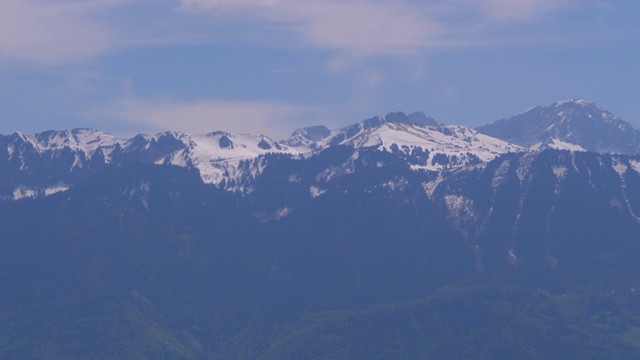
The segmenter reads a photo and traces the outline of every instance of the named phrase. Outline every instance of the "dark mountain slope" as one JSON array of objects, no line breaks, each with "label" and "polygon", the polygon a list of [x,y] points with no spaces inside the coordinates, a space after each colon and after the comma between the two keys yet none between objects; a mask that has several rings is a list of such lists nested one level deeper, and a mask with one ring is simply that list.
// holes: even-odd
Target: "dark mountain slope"
[{"label": "dark mountain slope", "polygon": [[[204,183],[196,169],[131,162],[90,167],[82,181],[66,191],[47,196],[0,203],[2,235],[0,258],[0,341],[2,354],[16,358],[266,358],[323,357],[332,354],[371,355],[362,349],[381,341],[389,351],[378,358],[409,358],[471,353],[512,354],[529,334],[551,348],[532,351],[522,358],[556,356],[550,346],[566,347],[568,353],[590,359],[609,346],[629,354],[618,342],[638,327],[636,297],[625,297],[625,307],[607,319],[618,321],[611,339],[594,331],[582,337],[580,320],[590,329],[599,328],[589,314],[570,321],[554,312],[555,298],[531,296],[539,287],[557,294],[576,292],[584,283],[612,285],[620,280],[613,290],[630,289],[640,270],[636,260],[640,230],[636,215],[640,208],[638,158],[557,151],[504,155],[489,163],[437,173],[412,170],[406,153],[340,146],[330,148],[308,158],[274,154],[261,157],[262,175],[246,179],[246,192],[230,192]],[[524,287],[523,297],[468,291],[466,285],[478,283],[497,285],[499,293],[515,286]],[[461,288],[450,310],[442,310],[435,291],[445,285]],[[573,308],[585,312],[583,302],[612,288],[581,291]],[[486,320],[487,328],[477,328],[462,315]],[[497,343],[488,341],[502,328],[513,329],[514,337],[500,332]],[[465,336],[464,349],[449,344]],[[405,302],[436,296],[415,306]],[[408,329],[403,319],[415,319],[415,327]],[[318,326],[304,323],[309,315]],[[611,310],[593,310],[600,316]],[[324,353],[309,353],[315,347]]]}]

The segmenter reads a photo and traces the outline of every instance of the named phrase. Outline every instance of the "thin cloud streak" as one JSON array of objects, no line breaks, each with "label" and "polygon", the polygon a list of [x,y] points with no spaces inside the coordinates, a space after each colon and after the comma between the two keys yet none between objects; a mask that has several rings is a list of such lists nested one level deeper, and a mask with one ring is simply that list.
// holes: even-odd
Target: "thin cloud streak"
[{"label": "thin cloud streak", "polygon": [[413,7],[402,1],[373,1],[365,0],[341,1],[247,0],[236,1],[224,0],[183,0],[179,10],[192,13],[209,12],[258,21],[265,21],[274,25],[283,32],[291,32],[297,35],[298,40],[318,47],[341,51],[347,51],[364,55],[379,54],[394,54],[412,52],[435,41],[441,30],[439,25],[419,15]]},{"label": "thin cloud streak", "polygon": [[179,10],[189,13],[213,15],[213,22],[232,19],[253,24],[258,28],[276,28],[280,30],[277,36],[284,37],[283,33],[291,33],[299,41],[309,46],[362,56],[383,55],[411,55],[428,50],[448,48],[462,48],[510,40],[504,36],[504,28],[518,28],[538,19],[575,8],[577,0],[443,0],[419,1],[327,0],[323,1],[295,0],[182,0]]},{"label": "thin cloud streak", "polygon": [[572,8],[573,7],[579,5],[577,0],[484,0],[480,1],[474,0],[461,0],[471,6],[475,6],[479,11],[490,19],[497,21],[512,22],[533,20],[537,18]]},{"label": "thin cloud streak", "polygon": [[195,102],[153,101],[138,99],[130,99],[111,105],[100,112],[102,117],[114,119],[118,121],[139,125],[142,131],[150,132],[169,130],[175,130],[195,134],[203,134],[218,130],[236,133],[260,132],[266,135],[279,139],[288,136],[299,123],[298,116],[308,110],[298,106],[274,102],[252,101],[203,101]]}]

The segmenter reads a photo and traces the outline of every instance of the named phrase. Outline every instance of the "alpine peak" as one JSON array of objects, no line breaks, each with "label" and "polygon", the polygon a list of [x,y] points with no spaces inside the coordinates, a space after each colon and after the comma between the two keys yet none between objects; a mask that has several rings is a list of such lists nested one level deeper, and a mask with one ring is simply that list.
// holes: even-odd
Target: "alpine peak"
[{"label": "alpine peak", "polygon": [[584,150],[596,152],[609,152],[629,154],[637,154],[640,150],[640,131],[636,130],[632,125],[592,102],[580,99],[573,99],[566,101],[558,101],[547,107],[537,106],[507,119],[498,120],[490,124],[479,127],[477,130],[488,135],[531,149],[560,148],[570,150]]}]

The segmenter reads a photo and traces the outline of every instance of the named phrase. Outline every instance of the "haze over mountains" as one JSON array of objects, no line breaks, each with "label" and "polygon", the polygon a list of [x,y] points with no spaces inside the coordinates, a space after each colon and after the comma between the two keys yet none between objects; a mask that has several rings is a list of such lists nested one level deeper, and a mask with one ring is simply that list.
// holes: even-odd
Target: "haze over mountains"
[{"label": "haze over mountains", "polygon": [[219,132],[202,135],[168,132],[122,139],[94,130],[53,131],[30,135],[19,133],[0,137],[0,215],[2,230],[0,264],[0,358],[32,358],[311,359],[524,358],[628,359],[640,356],[640,303],[637,256],[640,246],[640,156],[633,151],[617,151],[637,130],[590,103],[577,100],[538,108],[475,130],[463,125],[442,125],[424,114],[390,113],[335,130],[317,126],[296,130],[289,139],[276,141],[265,136]]},{"label": "haze over mountains", "polygon": [[260,157],[266,154],[283,154],[308,157],[330,147],[347,146],[355,149],[369,148],[402,154],[413,169],[434,171],[486,162],[506,153],[549,148],[630,154],[638,154],[640,145],[640,131],[592,103],[582,100],[556,102],[548,107],[535,107],[521,114],[480,127],[475,130],[463,125],[442,125],[423,113],[404,114],[399,112],[376,117],[332,131],[321,125],[296,130],[288,139],[276,141],[264,135],[232,134],[218,131],[203,135],[168,132],[151,135],[139,135],[130,139],[122,139],[96,130],[80,129],[61,131],[49,131],[32,135],[19,133],[0,137],[0,154],[5,153],[6,162],[1,165],[14,174],[0,185],[0,194],[4,199],[28,197],[65,190],[75,182],[74,177],[101,163],[137,162],[178,166],[196,169],[204,182],[232,190],[243,190],[245,180],[259,176],[265,164]]}]

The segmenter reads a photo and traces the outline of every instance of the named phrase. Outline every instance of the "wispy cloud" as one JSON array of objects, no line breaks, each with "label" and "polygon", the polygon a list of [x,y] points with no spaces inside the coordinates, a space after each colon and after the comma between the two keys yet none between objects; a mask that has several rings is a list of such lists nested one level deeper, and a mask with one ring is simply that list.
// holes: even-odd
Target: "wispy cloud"
[{"label": "wispy cloud", "polygon": [[84,2],[56,1],[4,0],[0,3],[0,58],[5,60],[50,65],[56,65],[70,63],[78,63],[105,53],[120,45],[123,39],[113,26],[108,25],[100,21],[99,15],[113,7],[122,4],[123,0],[82,1]]},{"label": "wispy cloud", "polygon": [[[144,45],[168,46],[186,42],[253,41],[257,39],[281,46],[309,46],[362,57],[374,55],[413,55],[429,49],[476,46],[480,43],[492,43],[491,36],[500,30],[499,37],[504,38],[504,24],[516,27],[528,22],[587,3],[600,3],[595,0],[429,0],[420,1],[398,0],[161,0],[150,1],[130,0],[43,1],[33,0],[2,0],[0,4],[0,60],[50,65],[80,63],[122,48]],[[196,15],[203,14],[213,15],[209,28],[201,22],[190,22],[191,17],[184,14]],[[137,17],[131,17],[141,7],[150,11],[139,12]],[[223,30],[226,38],[221,36]]]},{"label": "wispy cloud", "polygon": [[0,0],[0,62],[54,67],[71,64],[82,64],[103,56],[112,54],[127,48],[147,46],[168,46],[187,43],[202,43],[205,35],[191,31],[189,22],[179,17],[174,9],[179,0]]},{"label": "wispy cloud", "polygon": [[[172,46],[187,43],[214,47],[221,42],[245,44],[258,41],[287,50],[321,50],[327,61],[324,70],[329,76],[348,77],[352,82],[342,82],[352,87],[352,98],[339,105],[341,112],[353,101],[356,114],[362,108],[370,109],[385,95],[386,87],[398,75],[389,75],[389,65],[381,64],[379,60],[407,63],[410,68],[407,73],[419,80],[426,76],[425,60],[432,51],[487,46],[522,44],[523,37],[544,34],[544,22],[564,11],[580,11],[583,7],[603,6],[601,0],[84,0],[0,0],[0,65],[11,63],[35,65],[60,74],[59,65],[70,65],[62,77],[78,95],[80,107],[90,108],[101,102],[121,96],[110,82],[107,66],[90,62],[130,47],[155,46],[178,51]],[[127,100],[111,104],[103,113],[104,118],[116,118],[144,129],[178,129],[199,133],[220,129],[235,132],[262,131],[269,135],[285,135],[300,122],[298,116],[313,120],[321,116],[308,109],[282,102],[241,100],[177,101],[170,99],[145,100],[128,95]],[[147,90],[145,96],[152,97],[173,90]],[[96,72],[92,77],[104,77],[108,80],[88,79],[84,71]],[[66,91],[55,91],[48,101],[57,104],[57,95]],[[557,33],[546,33],[556,41]],[[195,99],[204,94],[189,94]],[[98,66],[74,66],[87,63]]]},{"label": "wispy cloud", "polygon": [[[491,36],[500,35],[501,40],[505,38],[504,26],[522,26],[529,22],[576,6],[577,0],[434,0],[418,1],[394,0],[182,0],[179,9],[185,12],[212,14],[217,20],[230,18],[256,24],[258,28],[263,27],[277,28],[281,32],[293,34],[296,40],[310,46],[363,56],[378,55],[410,55],[430,49],[476,46],[480,43],[495,43]],[[328,67],[342,66],[334,61]]]},{"label": "wispy cloud", "polygon": [[[471,6],[476,7],[482,15],[488,16],[488,20],[513,22],[531,20],[557,12],[568,9],[574,6],[579,5],[577,0],[484,0],[480,1],[474,0],[461,0]],[[583,6],[586,1],[582,1]]]},{"label": "wispy cloud", "polygon": [[319,1],[271,0],[183,0],[180,9],[192,13],[206,12],[226,16],[233,16],[249,20],[263,21],[276,26],[284,32],[292,32],[299,41],[323,48],[357,53],[365,55],[374,54],[391,54],[411,52],[423,47],[436,40],[441,31],[440,25],[421,15],[415,7],[403,1],[381,1],[359,0],[340,1],[332,0]]},{"label": "wispy cloud", "polygon": [[274,102],[258,101],[209,101],[183,102],[168,100],[159,100],[155,101],[139,99],[128,99],[124,101],[112,104],[100,112],[103,117],[135,125],[142,131],[148,132],[168,130],[175,130],[197,134],[202,134],[220,130],[235,133],[261,133],[278,139],[289,135],[295,127],[300,126],[298,116],[308,110],[298,106]]}]

